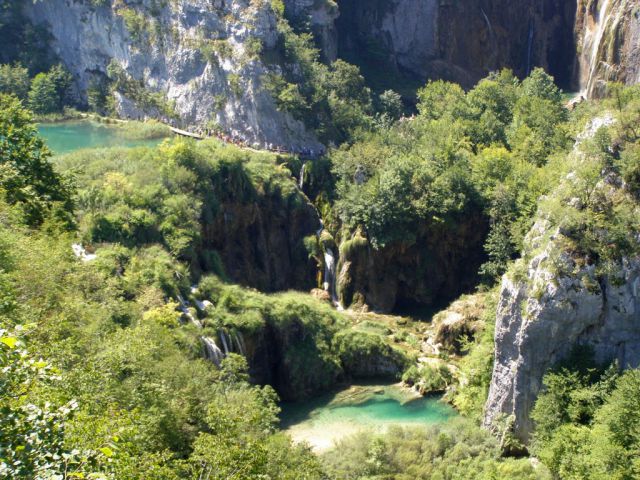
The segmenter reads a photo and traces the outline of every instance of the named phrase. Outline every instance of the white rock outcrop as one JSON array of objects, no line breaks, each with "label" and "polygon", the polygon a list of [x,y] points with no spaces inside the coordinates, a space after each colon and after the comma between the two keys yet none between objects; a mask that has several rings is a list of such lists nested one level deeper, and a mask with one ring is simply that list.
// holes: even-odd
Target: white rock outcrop
[{"label": "white rock outcrop", "polygon": [[[484,425],[492,430],[509,417],[515,436],[526,444],[534,427],[529,415],[542,388],[542,380],[546,371],[568,355],[575,345],[587,345],[593,348],[597,363],[617,361],[623,369],[640,366],[640,258],[635,254],[620,257],[605,270],[599,269],[597,261],[574,250],[574,240],[567,237],[557,213],[554,222],[543,207],[537,216],[537,220],[525,239],[525,255],[502,280],[495,329],[495,354],[493,374],[485,410]],[[612,172],[602,171],[594,190],[602,200],[626,203],[635,216],[639,214],[639,205],[625,190],[623,181]],[[571,196],[572,188],[562,188],[580,181],[579,169],[567,175],[559,187],[565,206],[562,215],[584,208],[581,200]],[[578,140],[573,154],[578,166],[585,158],[581,152],[581,144],[599,128],[611,124],[614,120],[608,113],[590,122]],[[611,248],[605,231],[599,231],[603,244]],[[628,232],[631,241],[638,241],[637,232]]]},{"label": "white rock outcrop", "polygon": [[[180,0],[165,2],[150,0],[106,0],[101,2],[86,0],[47,0],[36,2],[25,2],[26,14],[34,24],[46,27],[52,35],[51,47],[75,77],[80,96],[84,96],[91,79],[106,74],[109,62],[116,61],[131,79],[141,83],[146,90],[160,93],[175,110],[177,126],[201,128],[216,124],[227,133],[257,144],[271,143],[288,147],[319,147],[316,138],[304,129],[304,125],[287,114],[279,111],[270,95],[262,86],[262,77],[277,66],[267,67],[258,55],[251,54],[250,47],[260,44],[263,51],[275,48],[278,36],[276,15],[268,2],[257,0]],[[148,111],[121,95],[116,99],[116,107],[122,117],[158,116],[157,111]],[[130,31],[124,17],[128,14],[139,21],[138,32]],[[206,43],[212,53],[204,54]]]},{"label": "white rock outcrop", "polygon": [[[519,439],[526,442],[533,428],[529,414],[541,389],[543,376],[548,369],[565,357],[576,344],[587,344],[593,347],[598,362],[617,360],[622,367],[637,367],[640,363],[640,263],[638,259],[622,261],[617,277],[596,279],[593,265],[578,267],[568,254],[556,254],[560,247],[550,240],[547,246],[529,262],[525,279],[514,279],[506,275],[502,282],[495,329],[495,362],[488,400],[486,406],[484,424],[491,428],[502,415],[512,416],[514,432]],[[538,222],[532,231],[531,241],[541,240],[545,232],[544,222]],[[559,275],[555,270],[559,265],[571,274]]]}]

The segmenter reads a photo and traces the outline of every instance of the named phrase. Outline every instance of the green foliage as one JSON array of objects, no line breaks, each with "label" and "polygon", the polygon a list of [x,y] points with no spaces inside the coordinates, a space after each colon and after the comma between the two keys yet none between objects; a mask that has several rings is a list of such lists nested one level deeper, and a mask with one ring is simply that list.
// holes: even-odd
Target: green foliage
[{"label": "green foliage", "polygon": [[413,366],[404,373],[401,380],[408,385],[417,387],[421,394],[425,394],[435,392],[443,392],[452,382],[453,376],[448,366],[444,363],[438,363],[437,365],[429,364]]},{"label": "green foliage", "polygon": [[113,108],[112,108],[110,96],[109,83],[107,78],[103,76],[99,76],[95,77],[92,77],[87,88],[87,101],[90,109],[99,114],[108,114],[112,113]]},{"label": "green foliage", "polygon": [[404,353],[388,344],[383,337],[375,333],[352,330],[347,330],[339,333],[335,339],[335,349],[340,358],[346,373],[358,378],[375,377],[392,374],[399,376],[409,361]]},{"label": "green foliage", "polygon": [[494,345],[495,315],[499,295],[497,288],[484,294],[484,327],[481,333],[477,335],[473,343],[467,343],[462,347],[466,354],[460,361],[458,365],[457,380],[453,389],[449,394],[449,398],[461,414],[469,417],[478,419],[482,416],[487,397],[492,376],[494,353]]},{"label": "green foliage", "polygon": [[20,101],[13,97],[0,94],[0,184],[4,198],[11,204],[19,204],[23,210],[27,223],[33,225],[42,223],[49,214],[69,224],[68,215],[72,206],[71,195],[72,191],[68,181],[55,172],[49,160],[50,152],[38,136],[31,114],[23,108]]},{"label": "green foliage", "polygon": [[70,102],[69,92],[72,82],[72,78],[69,72],[64,69],[61,65],[55,65],[48,73],[40,73],[33,78],[28,95],[28,103],[30,108],[37,114],[48,114],[61,112],[64,106]]},{"label": "green foliage", "polygon": [[278,53],[283,57],[285,68],[283,74],[273,72],[264,76],[262,80],[263,86],[273,97],[279,109],[289,112],[296,118],[305,122],[308,128],[314,130],[322,141],[344,142],[359,128],[365,128],[370,126],[372,109],[370,90],[366,86],[358,68],[343,61],[339,60],[328,66],[320,62],[318,49],[314,46],[312,35],[308,33],[296,33],[284,18],[279,18],[278,23],[279,40]]},{"label": "green foliage", "polygon": [[44,73],[40,73],[33,78],[28,95],[28,103],[30,108],[37,114],[48,114],[61,112],[63,108],[69,101],[69,92],[72,82],[72,76],[62,66],[58,65],[51,68],[50,72]]},{"label": "green foliage", "polygon": [[144,13],[128,7],[118,8],[118,13],[123,19],[126,27],[130,35],[134,42],[141,43],[147,41],[149,27],[147,18],[145,17]]},{"label": "green foliage", "polygon": [[489,434],[467,421],[461,420],[443,426],[435,426],[428,429],[404,429],[396,427],[392,428],[384,435],[363,432],[340,442],[335,449],[329,451],[322,456],[322,460],[332,478],[349,479],[381,479],[392,478],[401,480],[418,479],[494,479],[498,478],[519,479],[538,479],[551,478],[545,474],[544,468],[534,469],[528,459],[502,459],[495,439]]},{"label": "green foliage", "polygon": [[73,400],[64,405],[54,406],[48,402],[39,404],[31,402],[33,392],[45,384],[54,382],[60,378],[46,361],[35,359],[25,348],[25,338],[24,331],[19,325],[13,332],[0,328],[0,368],[2,372],[0,379],[0,477],[16,479],[49,478],[80,478],[91,471],[106,456],[101,452],[70,450],[64,443],[66,426],[78,404]]},{"label": "green foliage", "polygon": [[[275,165],[275,157],[270,154],[256,154],[214,141],[196,142],[176,138],[156,148],[93,150],[72,153],[58,160],[61,168],[68,171],[77,171],[78,194],[77,205],[81,219],[79,226],[82,235],[87,242],[118,242],[128,247],[153,242],[161,243],[175,256],[206,267],[220,274],[225,272],[215,251],[206,249],[202,243],[200,222],[213,223],[220,211],[221,205],[227,202],[248,204],[258,199],[260,195],[273,198],[280,203],[290,205],[303,201],[289,175]],[[128,122],[121,127],[123,132],[138,137],[165,133],[167,128],[150,122],[142,124]]]},{"label": "green foliage", "polygon": [[[416,237],[416,224],[424,232],[440,232],[456,228],[483,212],[491,227],[484,246],[488,259],[480,270],[489,285],[505,272],[510,261],[519,256],[525,232],[530,228],[539,197],[547,193],[557,183],[555,162],[548,160],[568,150],[566,116],[560,94],[551,77],[538,69],[521,83],[509,70],[491,74],[466,93],[457,85],[441,81],[430,82],[418,92],[420,115],[393,125],[383,121],[378,130],[358,134],[358,142],[334,152],[332,157],[337,193],[336,210],[343,224],[351,231],[360,229],[374,248],[380,248],[395,242],[412,243]],[[538,147],[527,143],[536,140]]]},{"label": "green foliage", "polygon": [[0,93],[5,94],[12,94],[22,100],[26,100],[30,85],[30,79],[27,69],[18,64],[14,65],[7,64],[3,65],[0,65]]},{"label": "green foliage", "polygon": [[562,367],[547,374],[544,379],[545,390],[538,399],[531,415],[537,425],[532,449],[557,478],[570,479],[635,478],[640,472],[637,451],[640,441],[639,431],[640,419],[638,415],[640,386],[640,372],[632,369],[620,375],[614,365],[606,369],[595,367],[586,362],[569,360]]},{"label": "green foliage", "polygon": [[[180,328],[174,304],[166,302],[168,296],[189,290],[188,274],[158,246],[133,251],[119,246],[99,248],[97,259],[84,263],[74,258],[70,251],[71,235],[50,236],[46,231],[26,230],[17,222],[18,214],[9,207],[0,206],[0,270],[8,280],[0,283],[3,305],[0,317],[0,406],[2,410],[0,436],[0,469],[7,478],[49,478],[48,474],[68,474],[60,478],[120,478],[166,479],[197,478],[205,465],[215,464],[219,471],[278,476],[278,472],[287,472],[288,478],[320,478],[319,467],[309,451],[294,446],[274,433],[276,408],[273,389],[248,386],[246,360],[230,354],[219,371],[201,359],[196,339],[187,326]],[[49,363],[25,352],[19,329],[6,330],[7,323],[30,324],[30,349],[49,359]],[[10,298],[20,298],[19,304]]]},{"label": "green foliage", "polygon": [[125,123],[121,123],[116,125],[118,127],[120,135],[127,140],[151,140],[169,137],[173,134],[168,126],[155,120],[148,120],[143,122],[137,121],[129,121]]}]

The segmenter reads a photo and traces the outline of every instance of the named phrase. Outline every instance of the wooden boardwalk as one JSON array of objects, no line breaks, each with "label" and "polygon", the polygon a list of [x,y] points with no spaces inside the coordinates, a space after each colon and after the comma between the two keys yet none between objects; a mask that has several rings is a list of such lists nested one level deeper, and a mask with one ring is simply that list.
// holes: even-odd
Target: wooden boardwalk
[{"label": "wooden boardwalk", "polygon": [[199,140],[203,140],[205,137],[201,135],[193,133],[183,130],[170,126],[169,125],[170,130],[176,134],[178,135],[196,139]]}]

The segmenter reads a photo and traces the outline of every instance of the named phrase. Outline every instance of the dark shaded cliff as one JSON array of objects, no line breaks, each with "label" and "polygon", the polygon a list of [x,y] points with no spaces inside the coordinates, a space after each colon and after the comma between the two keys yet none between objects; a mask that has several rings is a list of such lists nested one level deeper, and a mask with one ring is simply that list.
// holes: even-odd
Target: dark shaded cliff
[{"label": "dark shaded cliff", "polygon": [[422,81],[428,78],[443,78],[470,87],[490,71],[506,67],[513,69],[519,76],[525,76],[535,66],[541,66],[554,75],[561,86],[568,89],[576,85],[576,49],[574,37],[576,2],[559,0],[521,0],[517,1],[497,0],[428,1],[406,0],[363,2],[355,0],[340,0],[340,16],[337,20],[339,55],[362,64],[381,63],[400,72],[407,73]]}]

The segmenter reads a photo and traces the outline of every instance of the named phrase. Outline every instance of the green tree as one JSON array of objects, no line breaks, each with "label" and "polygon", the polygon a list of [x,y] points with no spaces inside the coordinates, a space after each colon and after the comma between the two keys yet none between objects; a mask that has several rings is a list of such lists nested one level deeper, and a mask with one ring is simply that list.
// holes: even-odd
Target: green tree
[{"label": "green tree", "polygon": [[0,93],[8,94],[12,94],[22,100],[26,100],[30,85],[30,81],[28,71],[27,69],[18,64],[14,65],[4,64],[6,65],[0,65]]},{"label": "green tree", "polygon": [[49,158],[51,154],[38,135],[31,115],[15,97],[0,94],[0,183],[6,199],[10,204],[18,203],[24,208],[27,223],[32,224],[41,223],[49,211],[55,207],[55,214],[68,222],[72,206],[72,191],[68,181],[55,172]]},{"label": "green tree", "polygon": [[45,73],[39,73],[33,79],[28,96],[28,103],[30,108],[37,114],[48,114],[60,111],[60,101],[56,85],[52,77]]}]

